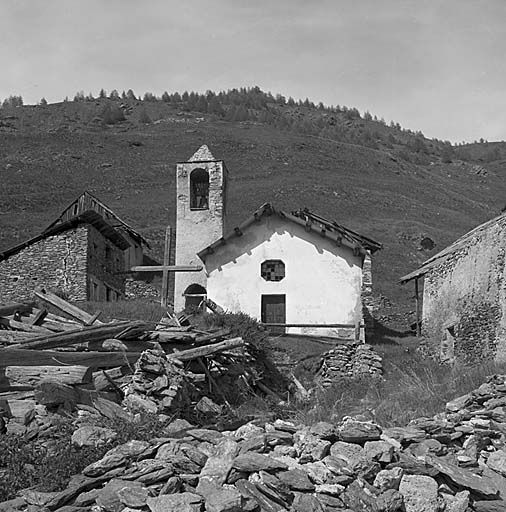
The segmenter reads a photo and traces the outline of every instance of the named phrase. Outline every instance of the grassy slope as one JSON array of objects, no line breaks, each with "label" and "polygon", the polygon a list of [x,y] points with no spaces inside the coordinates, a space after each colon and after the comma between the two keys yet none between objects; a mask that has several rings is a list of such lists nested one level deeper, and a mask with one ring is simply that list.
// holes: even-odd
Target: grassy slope
[{"label": "grassy slope", "polygon": [[[498,213],[504,204],[506,186],[502,162],[487,163],[488,173],[477,173],[472,165],[464,162],[418,166],[393,156],[389,152],[281,131],[272,126],[207,120],[201,123],[190,117],[183,122],[167,105],[149,113],[153,119],[163,119],[158,124],[142,125],[135,121],[135,111],[126,123],[104,128],[93,123],[93,103],[87,112],[75,103],[26,108],[15,110],[14,128],[0,132],[0,167],[2,178],[0,194],[0,248],[5,248],[42,230],[64,206],[85,189],[90,190],[153,241],[154,251],[160,255],[166,223],[174,224],[174,163],[188,159],[201,144],[207,143],[215,156],[225,160],[230,173],[227,227],[231,228],[262,203],[270,200],[281,208],[294,209],[305,206],[383,243],[385,248],[375,259],[375,283],[377,292],[412,309],[411,289],[398,286],[398,278],[471,228]],[[427,234],[438,244],[433,252],[419,251],[419,241]]]}]

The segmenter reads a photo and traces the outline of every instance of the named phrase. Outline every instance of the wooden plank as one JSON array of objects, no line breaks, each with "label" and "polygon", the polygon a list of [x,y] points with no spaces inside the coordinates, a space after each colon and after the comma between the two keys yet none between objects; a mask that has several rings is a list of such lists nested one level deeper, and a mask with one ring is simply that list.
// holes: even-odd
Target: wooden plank
[{"label": "wooden plank", "polygon": [[17,312],[22,313],[27,313],[31,312],[33,308],[33,304],[25,303],[9,303],[5,304],[0,304],[0,316],[8,316],[13,314]]},{"label": "wooden plank", "polygon": [[196,344],[200,344],[205,343],[216,340],[219,338],[222,338],[227,336],[230,335],[230,329],[221,329],[221,330],[206,334],[198,336],[197,337],[195,341]]},{"label": "wooden plank", "polygon": [[[91,315],[78,307],[71,304],[63,299],[52,293],[45,290],[39,290],[35,292],[35,296],[47,303],[55,307],[77,320],[84,324],[91,321],[93,319],[93,315]],[[100,320],[95,319],[96,324],[101,324]]]},{"label": "wooden plank", "polygon": [[415,283],[415,298],[416,320],[416,336],[419,337],[421,336],[421,325],[420,312],[419,283],[419,279],[417,276],[414,281]]},{"label": "wooden plank", "polygon": [[40,325],[44,320],[49,312],[45,309],[41,309],[36,311],[34,317],[30,319],[29,323],[31,324],[29,325]]},{"label": "wooden plank", "polygon": [[121,273],[149,272],[161,272],[165,271],[170,272],[200,272],[203,268],[202,266],[180,265],[159,265],[157,266],[135,266],[130,269],[130,271],[122,272]]},{"label": "wooden plank", "polygon": [[[168,303],[168,295],[169,273],[165,268],[162,272],[162,279],[161,302],[161,306],[166,308]],[[163,266],[168,267],[170,263],[171,239],[171,232],[172,234],[171,226],[167,226],[166,230],[165,239],[165,245]]]},{"label": "wooden plank", "polygon": [[[303,328],[301,327],[322,328],[355,328],[355,324],[308,324],[286,323],[262,323],[260,324],[266,327],[298,327]],[[361,323],[359,326],[360,328],[365,327],[365,325]]]},{"label": "wooden plank", "polygon": [[102,314],[102,311],[97,311],[90,319],[89,321],[85,323],[86,326],[90,326],[91,325],[96,321],[97,321],[98,317]]},{"label": "wooden plank", "polygon": [[167,354],[167,359],[177,359],[181,361],[188,361],[202,357],[207,357],[216,353],[240,347],[245,345],[245,343],[241,337],[237,337],[218,343],[190,349],[169,354]]},{"label": "wooden plank", "polygon": [[185,332],[173,332],[155,331],[154,335],[154,339],[156,339],[159,343],[184,342],[192,342],[196,340],[197,335],[193,333]]},{"label": "wooden plank", "polygon": [[21,344],[18,348],[33,349],[47,349],[70,346],[81,343],[103,340],[119,336],[128,328],[136,328],[147,327],[147,324],[138,321],[132,322],[119,322],[111,324],[102,324],[97,326],[85,327],[81,329],[59,333],[54,333],[34,338],[27,342]]},{"label": "wooden plank", "polygon": [[63,366],[68,365],[79,365],[97,368],[110,368],[125,365],[133,365],[142,353],[126,352],[61,352],[46,350],[30,350],[6,347],[0,350],[0,369],[10,366],[28,366],[51,365]]},{"label": "wooden plank", "polygon": [[70,385],[92,383],[92,369],[84,366],[6,366],[0,376],[0,391],[7,391],[14,387],[24,387],[33,388],[43,381],[49,379],[53,379],[59,382]]},{"label": "wooden plank", "polygon": [[112,385],[111,381],[113,382],[120,379],[126,375],[132,374],[132,370],[127,366],[122,366],[109,369],[97,371],[93,373],[93,385],[96,390],[99,391],[110,389]]},{"label": "wooden plank", "polygon": [[51,333],[51,331],[44,327],[36,325],[31,325],[27,323],[4,317],[0,317],[0,325],[21,331],[29,332],[42,333]]}]

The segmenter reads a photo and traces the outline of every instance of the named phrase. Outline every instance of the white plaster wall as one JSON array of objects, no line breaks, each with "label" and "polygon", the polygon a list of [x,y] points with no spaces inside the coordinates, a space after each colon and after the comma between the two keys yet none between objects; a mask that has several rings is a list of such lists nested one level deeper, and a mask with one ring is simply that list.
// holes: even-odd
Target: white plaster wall
[{"label": "white plaster wall", "polygon": [[[352,250],[344,246],[339,247],[333,241],[307,231],[302,227],[274,215],[270,217],[263,217],[261,222],[255,223],[245,230],[243,236],[235,237],[206,257],[207,287],[209,297],[225,309],[234,312],[243,312],[261,320],[261,294],[286,294],[286,323],[330,324],[335,323],[352,324],[362,320],[361,293],[362,277],[362,258],[353,256]],[[278,282],[265,281],[260,274],[261,263],[268,259],[281,259],[285,264],[285,278]],[[341,329],[291,328],[286,332],[304,334],[316,334],[328,336],[344,336]]]}]

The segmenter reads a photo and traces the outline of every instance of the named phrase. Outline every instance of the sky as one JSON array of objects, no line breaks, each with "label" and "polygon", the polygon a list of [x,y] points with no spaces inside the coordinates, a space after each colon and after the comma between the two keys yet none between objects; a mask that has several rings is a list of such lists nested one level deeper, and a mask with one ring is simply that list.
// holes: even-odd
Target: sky
[{"label": "sky", "polygon": [[506,97],[503,86],[506,82],[506,0],[109,0],[0,0],[0,98],[21,94],[26,104],[36,103],[44,96],[50,103],[72,98],[78,90],[97,95],[100,89],[134,90],[135,94],[216,90],[259,85],[262,90],[331,105],[345,105],[400,123],[403,127],[421,131],[428,137],[456,142],[479,140],[506,140]]}]

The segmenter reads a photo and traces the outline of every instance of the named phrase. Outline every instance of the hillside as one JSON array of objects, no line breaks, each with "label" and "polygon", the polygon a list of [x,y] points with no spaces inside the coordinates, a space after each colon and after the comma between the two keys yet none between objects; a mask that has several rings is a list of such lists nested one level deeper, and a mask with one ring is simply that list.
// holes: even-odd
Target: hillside
[{"label": "hillside", "polygon": [[[91,101],[73,101],[50,105],[0,108],[0,166],[2,178],[0,193],[0,250],[36,233],[48,225],[56,214],[85,189],[98,196],[153,242],[153,254],[159,258],[166,224],[174,224],[174,163],[188,159],[201,144],[207,144],[215,156],[226,161],[230,176],[226,225],[230,229],[266,200],[288,210],[306,207],[383,243],[384,247],[375,260],[375,291],[408,310],[413,310],[412,289],[400,287],[398,278],[476,225],[499,213],[505,204],[506,181],[505,176],[506,149],[504,143],[484,143],[453,147],[412,132],[342,111],[329,112],[310,105],[278,105],[249,108],[256,120],[228,119],[226,104],[222,114],[193,112],[167,101],[128,101],[100,99]],[[103,121],[110,114],[111,104],[113,113],[120,108],[126,120]],[[435,243],[433,250],[421,250],[420,241],[429,236]],[[297,110],[299,114],[297,122],[287,124],[278,120],[292,116]],[[258,120],[266,111],[277,113],[275,117]],[[332,124],[317,130],[322,118]],[[375,138],[365,135],[373,125]]]}]

